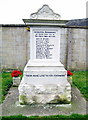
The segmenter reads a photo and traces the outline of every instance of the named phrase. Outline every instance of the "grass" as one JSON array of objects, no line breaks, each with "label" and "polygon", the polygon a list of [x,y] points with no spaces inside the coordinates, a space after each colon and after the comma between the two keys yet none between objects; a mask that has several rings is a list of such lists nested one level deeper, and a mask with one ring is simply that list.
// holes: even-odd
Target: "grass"
[{"label": "grass", "polygon": [[74,74],[72,77],[72,81],[75,86],[77,86],[78,90],[79,89],[82,94],[86,99],[88,102],[88,78],[87,80],[88,71],[79,71],[77,72],[77,71],[72,73]]},{"label": "grass", "polygon": [[3,115],[2,120],[17,120],[15,119],[22,120],[87,120],[88,119],[88,115],[81,115],[77,114],[73,114],[71,115],[67,115],[69,116],[64,115],[60,115],[46,116],[32,116],[28,117],[20,115],[16,116],[4,116]]},{"label": "grass", "polygon": [[7,94],[9,89],[12,85],[12,80],[11,73],[9,72],[4,72],[0,74],[0,103],[2,103],[2,102],[5,98],[6,94]]}]

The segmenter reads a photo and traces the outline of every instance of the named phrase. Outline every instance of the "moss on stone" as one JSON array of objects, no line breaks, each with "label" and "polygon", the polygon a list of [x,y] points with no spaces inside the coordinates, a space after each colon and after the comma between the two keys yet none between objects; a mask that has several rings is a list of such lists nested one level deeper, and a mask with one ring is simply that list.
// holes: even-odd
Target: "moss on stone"
[{"label": "moss on stone", "polygon": [[27,101],[27,97],[24,95],[20,95],[20,104],[23,105],[27,105],[28,104]]},{"label": "moss on stone", "polygon": [[59,101],[59,103],[63,104],[61,103],[66,104],[70,103],[72,102],[68,100],[66,95],[61,95]]}]

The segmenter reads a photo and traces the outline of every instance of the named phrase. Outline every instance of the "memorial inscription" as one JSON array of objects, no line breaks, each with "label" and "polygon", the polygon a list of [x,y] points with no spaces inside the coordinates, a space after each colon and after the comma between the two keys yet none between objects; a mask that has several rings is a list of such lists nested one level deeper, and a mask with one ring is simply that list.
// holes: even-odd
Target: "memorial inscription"
[{"label": "memorial inscription", "polygon": [[53,54],[55,50],[55,45],[56,47],[55,43],[55,41],[57,34],[58,30],[49,30],[51,29],[47,30],[43,29],[38,30],[40,29],[35,29],[33,32],[36,43],[36,59],[54,59],[54,54]]},{"label": "memorial inscription", "polygon": [[60,75],[56,74],[52,75],[53,74],[47,75],[49,74],[40,75],[38,74],[34,75],[30,74],[32,75],[25,75],[28,77],[62,77],[66,75]]}]

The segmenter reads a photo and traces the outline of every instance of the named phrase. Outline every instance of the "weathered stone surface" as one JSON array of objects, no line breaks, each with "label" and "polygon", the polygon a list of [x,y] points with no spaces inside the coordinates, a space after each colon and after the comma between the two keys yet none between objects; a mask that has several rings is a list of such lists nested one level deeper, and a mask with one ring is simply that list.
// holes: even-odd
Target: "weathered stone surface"
[{"label": "weathered stone surface", "polygon": [[24,84],[23,87],[21,84],[21,88],[19,89],[21,89],[19,95],[20,93],[19,100],[20,104],[31,104],[35,103],[39,104],[38,103],[42,104],[51,103],[70,103],[71,99],[71,88],[70,84],[69,85],[68,82],[66,86],[62,86],[58,84],[59,85],[54,84],[38,85],[33,85],[29,84],[31,85]]}]

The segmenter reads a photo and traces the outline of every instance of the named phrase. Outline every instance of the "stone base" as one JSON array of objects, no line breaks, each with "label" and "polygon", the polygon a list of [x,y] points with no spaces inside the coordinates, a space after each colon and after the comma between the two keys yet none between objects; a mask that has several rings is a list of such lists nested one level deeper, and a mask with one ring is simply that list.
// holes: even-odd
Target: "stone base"
[{"label": "stone base", "polygon": [[43,104],[50,103],[69,103],[71,100],[71,87],[68,81],[67,80],[67,73],[63,66],[53,67],[55,66],[51,67],[35,67],[31,66],[33,67],[26,67],[24,73],[23,77],[18,89],[19,89],[19,100],[20,104],[28,104],[39,103]]}]

